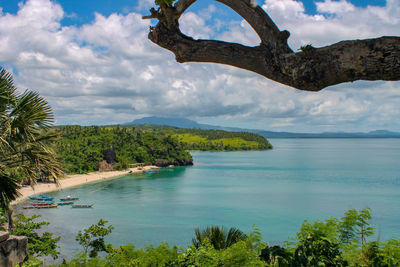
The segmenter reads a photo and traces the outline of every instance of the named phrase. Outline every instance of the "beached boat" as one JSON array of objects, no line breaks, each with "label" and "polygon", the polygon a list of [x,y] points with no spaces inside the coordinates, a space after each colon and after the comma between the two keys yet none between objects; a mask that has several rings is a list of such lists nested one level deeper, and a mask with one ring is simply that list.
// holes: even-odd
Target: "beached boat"
[{"label": "beached boat", "polygon": [[75,203],[72,201],[65,201],[63,202],[56,203],[60,206],[69,205],[71,205]]},{"label": "beached boat", "polygon": [[47,205],[41,206],[34,206],[35,209],[43,209],[56,208],[59,206],[55,204],[51,205]]},{"label": "beached boat", "polygon": [[55,204],[52,202],[44,202],[42,203],[32,203],[32,206],[36,206],[34,207],[39,206],[51,206]]},{"label": "beached boat", "polygon": [[73,203],[72,208],[90,208],[95,204],[74,204]]},{"label": "beached boat", "polygon": [[44,195],[41,195],[37,196],[30,196],[28,197],[32,200],[41,201],[52,201],[53,199],[53,197],[51,197]]},{"label": "beached boat", "polygon": [[79,198],[78,197],[74,197],[68,196],[64,198],[59,199],[61,200],[59,201],[70,201],[79,200]]}]

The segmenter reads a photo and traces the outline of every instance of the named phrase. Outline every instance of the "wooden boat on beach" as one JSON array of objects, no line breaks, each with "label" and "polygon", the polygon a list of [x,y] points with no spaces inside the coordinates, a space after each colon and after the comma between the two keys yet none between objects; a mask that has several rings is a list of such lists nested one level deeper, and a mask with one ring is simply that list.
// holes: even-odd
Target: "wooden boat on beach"
[{"label": "wooden boat on beach", "polygon": [[32,203],[32,206],[36,207],[40,207],[51,206],[56,205],[52,202],[47,202],[43,203]]},{"label": "wooden boat on beach", "polygon": [[55,204],[51,205],[39,206],[33,206],[37,209],[45,209],[52,208],[56,208],[59,206]]},{"label": "wooden boat on beach", "polygon": [[78,197],[74,197],[68,196],[64,198],[59,199],[61,200],[59,201],[70,201],[79,200],[79,198]]},{"label": "wooden boat on beach", "polygon": [[59,206],[55,204],[50,204],[52,205],[45,205],[33,206],[35,205],[27,206],[23,206],[23,209],[41,209],[56,208]]},{"label": "wooden boat on beach", "polygon": [[74,204],[73,203],[72,208],[90,208],[95,204]]},{"label": "wooden boat on beach", "polygon": [[44,195],[40,195],[38,196],[29,196],[29,199],[39,201],[52,201],[53,199],[53,197],[51,197]]},{"label": "wooden boat on beach", "polygon": [[65,201],[57,203],[59,206],[72,205],[75,203],[72,201]]}]

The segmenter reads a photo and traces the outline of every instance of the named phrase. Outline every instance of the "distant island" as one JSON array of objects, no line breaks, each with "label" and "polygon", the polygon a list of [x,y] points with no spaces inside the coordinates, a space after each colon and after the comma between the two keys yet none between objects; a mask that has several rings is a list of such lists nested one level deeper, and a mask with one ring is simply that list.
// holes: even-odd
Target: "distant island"
[{"label": "distant island", "polygon": [[256,129],[248,129],[233,127],[227,127],[205,124],[201,124],[189,119],[183,118],[169,118],[157,117],[151,116],[153,117],[146,117],[122,124],[124,125],[149,125],[170,126],[182,128],[203,129],[222,130],[234,132],[246,132],[258,134],[266,138],[400,138],[400,133],[384,130],[378,130],[367,132],[333,132],[311,133],[282,132],[269,131]]}]

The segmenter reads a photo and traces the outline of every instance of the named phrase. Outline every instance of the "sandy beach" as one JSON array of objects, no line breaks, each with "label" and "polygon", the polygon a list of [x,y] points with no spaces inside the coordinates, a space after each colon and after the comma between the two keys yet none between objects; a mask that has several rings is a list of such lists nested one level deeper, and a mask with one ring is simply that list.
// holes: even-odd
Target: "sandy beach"
[{"label": "sandy beach", "polygon": [[131,168],[126,170],[120,171],[96,172],[85,174],[70,175],[63,177],[59,179],[59,184],[57,185],[53,183],[38,183],[32,186],[25,186],[20,189],[19,192],[21,194],[15,201],[11,202],[11,205],[15,205],[24,200],[30,196],[37,194],[45,193],[53,191],[58,191],[67,188],[93,182],[117,177],[131,173],[138,173],[152,169],[160,169],[156,166],[146,166],[139,168]]}]

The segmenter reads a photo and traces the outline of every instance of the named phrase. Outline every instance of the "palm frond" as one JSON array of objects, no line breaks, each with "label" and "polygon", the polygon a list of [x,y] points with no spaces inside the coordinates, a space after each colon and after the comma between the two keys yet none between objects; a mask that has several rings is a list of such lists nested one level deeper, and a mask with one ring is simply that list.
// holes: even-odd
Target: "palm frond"
[{"label": "palm frond", "polygon": [[15,141],[25,140],[36,141],[36,137],[40,134],[43,128],[47,128],[52,124],[53,120],[53,114],[51,108],[46,100],[38,95],[38,93],[30,91],[26,91],[21,95],[19,95],[14,108],[10,113],[10,117],[12,118],[10,129],[11,128],[13,138],[17,138]]},{"label": "palm frond", "polygon": [[5,210],[7,209],[8,205],[11,201],[17,199],[15,198],[19,196],[18,190],[20,186],[17,180],[10,175],[5,172],[1,171],[3,172],[0,172],[0,204],[2,209]]},{"label": "palm frond", "polygon": [[210,225],[212,226],[208,226],[202,230],[198,228],[195,229],[195,236],[192,240],[192,244],[197,248],[204,244],[205,239],[207,239],[215,249],[224,249],[229,247],[241,240],[248,238],[243,232],[236,228],[230,228],[229,231],[223,226],[216,226]]},{"label": "palm frond", "polygon": [[[54,152],[51,147],[51,143],[59,137],[59,133],[51,132],[49,128],[53,121],[53,114],[50,106],[47,101],[36,92],[29,91],[27,90],[21,94],[17,93],[11,74],[4,69],[0,67],[0,204],[4,210],[8,209],[9,203],[18,196],[19,181],[22,179],[29,180],[32,184],[36,182],[37,178],[46,177],[52,177],[57,183],[57,178],[62,174],[61,167]],[[9,223],[12,224],[11,215],[10,212]]]},{"label": "palm frond", "polygon": [[14,102],[16,97],[16,88],[14,85],[14,83],[12,75],[4,69],[5,68],[0,67],[0,114],[1,114],[7,110],[9,104]]}]

